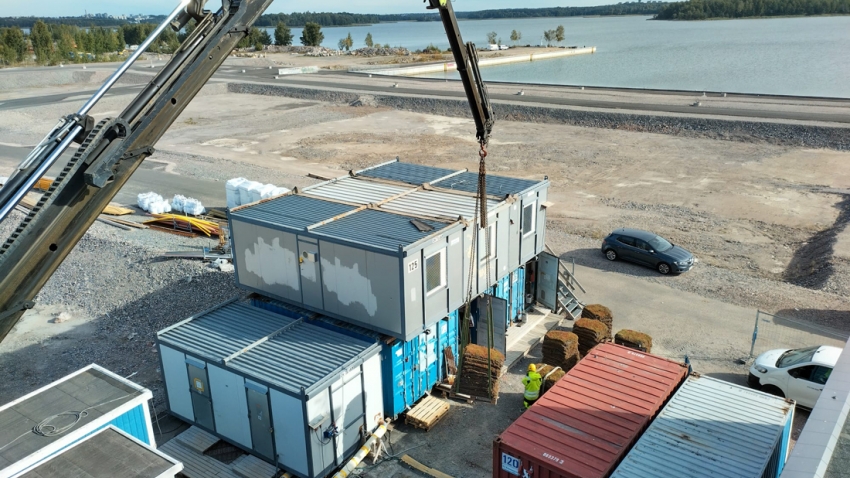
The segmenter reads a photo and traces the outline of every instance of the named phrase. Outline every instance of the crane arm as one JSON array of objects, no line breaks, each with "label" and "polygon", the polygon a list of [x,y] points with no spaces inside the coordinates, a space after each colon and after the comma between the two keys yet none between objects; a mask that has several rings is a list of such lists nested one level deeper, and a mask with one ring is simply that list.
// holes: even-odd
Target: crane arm
[{"label": "crane arm", "polygon": [[[143,45],[149,45],[168,24],[179,30],[192,17],[198,22],[194,30],[155,77],[116,118],[107,118],[95,124],[88,112],[145,49],[140,48],[77,113],[64,118],[21,164],[13,176],[0,191],[0,221],[4,220],[21,199],[74,142],[79,144],[73,156],[53,183],[0,249],[0,342],[5,338],[26,310],[34,306],[34,298],[92,224],[146,158],[153,154],[155,145],[206,83],[273,0],[221,0],[223,6],[214,14],[202,9],[207,0],[181,0],[180,5]],[[477,68],[477,56],[471,43],[464,47],[449,0],[429,0],[433,8],[439,8],[471,105],[483,153],[492,128],[493,117],[486,91]]]}]

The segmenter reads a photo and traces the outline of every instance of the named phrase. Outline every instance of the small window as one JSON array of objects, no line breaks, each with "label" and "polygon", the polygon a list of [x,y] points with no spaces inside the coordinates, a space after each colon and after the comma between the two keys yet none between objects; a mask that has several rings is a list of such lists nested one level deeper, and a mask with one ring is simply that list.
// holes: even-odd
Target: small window
[{"label": "small window", "polygon": [[527,236],[535,232],[536,226],[536,201],[523,208],[522,225],[522,230],[523,236]]},{"label": "small window", "polygon": [[[480,261],[483,263],[496,256],[496,224],[495,223],[488,225],[487,231],[480,229],[479,232],[479,256],[481,257]],[[489,252],[486,246],[488,235],[489,233]]]},{"label": "small window", "polygon": [[648,251],[652,250],[650,245],[645,241],[637,239],[634,240],[636,248],[646,251]]},{"label": "small window", "polygon": [[832,368],[821,366],[816,366],[813,372],[811,381],[818,384],[826,384],[827,381],[832,372]]},{"label": "small window", "polygon": [[630,237],[624,236],[618,236],[617,241],[626,245],[634,247],[635,245],[635,239]]},{"label": "small window", "polygon": [[430,294],[444,287],[446,282],[445,265],[445,258],[444,251],[441,250],[425,259],[425,276],[427,294]]},{"label": "small window", "polygon": [[804,366],[788,370],[789,375],[795,378],[810,381],[812,381],[811,378],[813,372],[816,366],[812,365]]}]

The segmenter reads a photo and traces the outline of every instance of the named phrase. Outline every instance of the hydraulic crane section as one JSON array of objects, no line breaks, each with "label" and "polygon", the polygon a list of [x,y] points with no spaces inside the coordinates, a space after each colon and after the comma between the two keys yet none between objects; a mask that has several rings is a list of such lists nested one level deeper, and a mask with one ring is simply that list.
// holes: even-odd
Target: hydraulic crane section
[{"label": "hydraulic crane section", "polygon": [[[9,182],[0,191],[0,221],[4,220],[31,188],[75,142],[79,147],[51,186],[0,249],[0,342],[4,339],[26,310],[33,307],[36,295],[96,219],[145,159],[153,153],[155,145],[270,4],[273,0],[222,0],[222,7],[215,14],[203,9],[206,0],[182,0],[180,4],[139,49],[77,113],[62,120],[57,125],[21,164]],[[117,118],[107,118],[96,124],[87,113],[165,28],[170,26],[179,31],[193,17],[198,25],[162,69]],[[432,8],[439,8],[472,109],[482,150],[489,139],[493,118],[488,98],[477,67],[477,56],[471,43],[462,48],[462,40],[449,0],[429,0]]]}]

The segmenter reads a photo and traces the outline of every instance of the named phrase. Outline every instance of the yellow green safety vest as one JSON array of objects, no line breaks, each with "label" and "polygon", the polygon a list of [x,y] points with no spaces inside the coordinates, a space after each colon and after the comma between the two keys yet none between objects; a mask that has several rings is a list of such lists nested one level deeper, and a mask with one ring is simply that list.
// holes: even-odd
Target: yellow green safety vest
[{"label": "yellow green safety vest", "polygon": [[524,398],[527,401],[533,401],[538,399],[542,382],[542,378],[540,374],[536,372],[529,372],[527,376],[522,379],[522,382],[525,387]]}]

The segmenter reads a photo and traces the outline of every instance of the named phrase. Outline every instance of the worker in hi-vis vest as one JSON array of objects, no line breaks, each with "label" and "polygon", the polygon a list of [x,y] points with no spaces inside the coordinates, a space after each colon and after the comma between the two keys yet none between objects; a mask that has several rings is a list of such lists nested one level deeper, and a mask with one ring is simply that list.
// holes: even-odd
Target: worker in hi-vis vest
[{"label": "worker in hi-vis vest", "polygon": [[542,382],[542,376],[538,373],[534,364],[530,364],[528,367],[528,373],[522,380],[523,385],[525,386],[524,399],[524,405],[526,409],[534,403],[538,399]]}]

